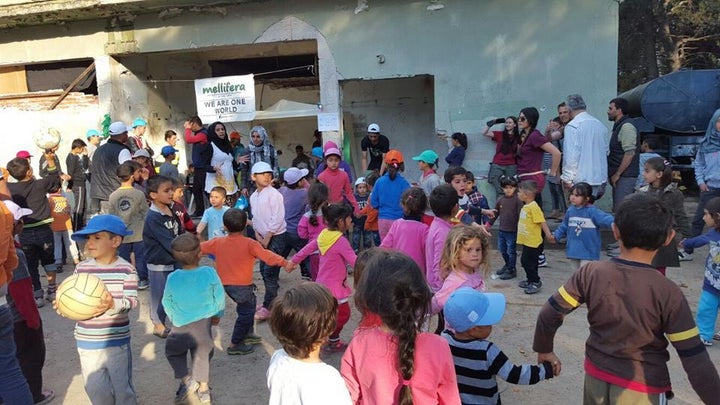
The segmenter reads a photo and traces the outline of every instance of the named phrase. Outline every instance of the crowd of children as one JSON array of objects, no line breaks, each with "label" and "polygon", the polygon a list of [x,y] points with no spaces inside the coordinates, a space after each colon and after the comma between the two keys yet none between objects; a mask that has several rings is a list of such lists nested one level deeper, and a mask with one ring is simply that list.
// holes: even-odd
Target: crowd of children
[{"label": "crowd of children", "polygon": [[[414,157],[423,175],[413,184],[403,176],[405,160],[400,150],[389,150],[384,156],[385,174],[369,173],[355,181],[336,144],[326,145],[316,179],[309,178],[309,168],[288,168],[277,183],[273,165],[259,160],[248,169],[255,189],[249,196],[249,207],[229,208],[226,188],[214,186],[209,194],[209,204],[196,228],[182,201],[183,186],[172,166],[177,150],[171,146],[161,149],[166,162],[159,174],[149,172],[144,148],[116,169],[121,186],[111,194],[103,212],[72,234],[89,258],[75,266],[75,272],[97,274],[109,289],[92,319],[76,323],[75,334],[86,392],[93,403],[137,403],[132,374],[128,312],[137,306],[137,290],[149,288],[152,334],[165,340],[165,355],[179,384],[175,402],[194,396],[202,403],[210,403],[210,363],[213,353],[213,327],[224,314],[226,294],[236,305],[236,317],[226,354],[249,355],[262,340],[254,331],[254,322],[266,320],[283,348],[273,353],[267,373],[270,403],[501,403],[496,376],[514,384],[535,384],[560,374],[561,363],[553,348],[553,336],[563,317],[585,302],[592,332],[586,350],[585,398],[590,402],[621,398],[663,400],[669,389],[665,335],[676,348],[697,393],[704,400],[720,396],[718,372],[700,373],[700,366],[714,371],[704,348],[720,338],[714,331],[720,300],[720,232],[720,198],[705,205],[705,221],[711,232],[691,239],[681,193],[672,181],[672,166],[661,157],[648,157],[643,163],[643,187],[619,207],[614,216],[595,207],[590,184],[577,182],[570,191],[569,206],[555,232],[551,232],[537,200],[538,183],[504,175],[497,178],[501,191],[493,210],[475,184],[475,175],[462,167],[462,153],[467,145],[465,134],[453,134],[455,150],[442,182],[435,170],[439,155],[429,149]],[[55,273],[61,270],[72,214],[60,193],[60,172],[47,160],[48,176],[36,180],[26,158],[9,161],[8,172],[18,181],[8,186],[17,205],[16,230],[28,271],[15,273],[26,290],[14,299],[28,337],[43,329],[35,306],[55,299]],[[538,352],[538,365],[515,365],[488,337],[505,312],[505,296],[487,291],[486,276],[507,280],[517,277],[517,246],[522,246],[520,261],[526,277],[517,284],[528,295],[543,289],[538,267],[544,243],[564,240],[574,274],[544,305],[538,317],[533,348]],[[678,266],[678,249],[693,248],[710,244],[697,320],[698,334],[682,292],[663,276],[667,266]],[[611,228],[620,245],[619,258],[600,263],[600,228]],[[25,372],[34,403],[51,398],[34,366]],[[489,230],[497,220],[502,268],[491,274]],[[363,319],[348,343],[339,337],[351,317],[351,301]],[[291,273],[299,265],[304,282],[281,290],[280,267]],[[258,260],[265,294],[258,306],[252,268]],[[343,353],[340,372],[322,362],[321,354]],[[611,286],[615,300],[606,300],[597,290],[599,283]],[[656,315],[652,322],[635,318],[638,306]],[[48,291],[43,292],[37,268],[41,262],[45,267]],[[627,374],[642,363],[648,367],[642,377]],[[438,314],[436,335],[428,332],[430,318]],[[595,320],[612,318],[614,325],[599,329]],[[199,265],[203,254],[212,259],[212,266]],[[25,306],[35,298],[34,313]],[[668,306],[653,307],[657,298]]]}]

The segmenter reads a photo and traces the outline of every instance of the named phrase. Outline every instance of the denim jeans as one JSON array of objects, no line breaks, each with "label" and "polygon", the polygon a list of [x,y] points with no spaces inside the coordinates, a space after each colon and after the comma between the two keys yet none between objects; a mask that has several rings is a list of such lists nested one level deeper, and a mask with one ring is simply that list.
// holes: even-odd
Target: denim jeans
[{"label": "denim jeans", "polygon": [[551,181],[548,181],[548,185],[552,201],[552,206],[553,210],[557,210],[563,212],[567,211],[567,206],[561,183],[555,183]]},{"label": "denim jeans", "polygon": [[173,271],[149,271],[148,273],[149,277],[151,301],[150,306],[150,317],[153,324],[165,324],[167,317],[162,302],[167,278]]},{"label": "denim jeans", "polygon": [[511,177],[517,175],[517,165],[512,165],[504,166],[491,163],[488,175],[488,183],[492,185],[496,193],[496,199],[499,199],[503,194],[503,190],[500,184],[500,177],[503,176]]},{"label": "denim jeans", "polygon": [[254,319],[254,315],[256,308],[256,297],[254,292],[256,288],[255,285],[244,286],[234,285],[225,285],[224,289],[226,293],[236,304],[237,318],[234,325],[231,340],[231,344],[236,345],[242,343],[244,339],[248,334],[253,333]]},{"label": "denim jeans", "polygon": [[16,357],[16,348],[14,338],[13,318],[9,307],[5,304],[0,305],[0,397],[5,404],[22,405],[32,405],[34,402],[26,379],[22,372]]},{"label": "denim jeans", "polygon": [[118,251],[118,255],[130,263],[131,252],[134,252],[135,256],[135,266],[139,280],[148,280],[148,273],[145,255],[145,247],[143,241],[120,244]]},{"label": "denim jeans", "polygon": [[71,245],[68,233],[68,231],[53,231],[54,243],[54,261],[56,266],[62,265],[63,259],[63,249],[65,249],[66,256],[69,260],[68,261],[72,260],[73,254],[70,249]]},{"label": "denim jeans", "polygon": [[363,227],[359,226],[354,226],[352,233],[352,246],[355,251],[358,252],[363,249],[368,249],[372,247],[373,239],[373,235],[371,235],[371,231],[363,229]]},{"label": "denim jeans", "polygon": [[[261,261],[260,264],[260,270],[265,288],[265,292],[263,302],[263,307],[270,309],[271,304],[277,295],[279,288],[279,278],[280,266],[270,266]],[[280,255],[287,250],[287,241],[286,234],[284,233],[272,237],[268,245],[268,249]]]},{"label": "denim jeans", "polygon": [[619,179],[613,188],[612,194],[613,198],[613,211],[615,212],[621,203],[626,197],[634,192],[635,183],[637,178],[635,177],[620,177]]},{"label": "denim jeans", "polygon": [[516,269],[517,251],[516,243],[517,237],[517,232],[499,231],[498,234],[498,248],[505,262],[505,267],[509,269]]},{"label": "denim jeans", "polygon": [[41,293],[38,297],[38,291],[42,293],[42,287],[39,274],[38,265],[42,264],[46,272],[54,274],[56,270],[54,252],[54,235],[49,225],[41,225],[41,226],[30,228],[24,228],[19,237],[23,252],[25,253],[27,259],[28,269],[31,277],[36,298],[43,297]]}]

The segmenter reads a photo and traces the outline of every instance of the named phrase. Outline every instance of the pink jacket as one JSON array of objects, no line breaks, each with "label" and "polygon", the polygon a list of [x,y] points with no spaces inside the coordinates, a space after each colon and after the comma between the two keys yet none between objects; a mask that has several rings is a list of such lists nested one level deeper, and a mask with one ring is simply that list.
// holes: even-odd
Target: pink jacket
[{"label": "pink jacket", "polygon": [[426,249],[425,253],[427,270],[426,275],[427,280],[433,292],[437,292],[442,286],[443,282],[440,276],[440,263],[445,242],[447,236],[453,225],[441,218],[435,217],[428,230],[428,237],[426,243]]},{"label": "pink jacket", "polygon": [[339,169],[333,170],[327,168],[318,176],[318,180],[326,185],[329,191],[329,203],[340,203],[344,201],[343,196],[351,205],[356,213],[358,210],[358,205],[353,193],[353,189],[350,183],[349,175],[344,171]]},{"label": "pink jacket", "polygon": [[443,308],[445,303],[454,291],[461,287],[469,287],[479,291],[485,291],[486,287],[482,275],[478,272],[470,274],[463,272],[452,270],[444,281],[440,290],[435,293],[431,302],[431,314],[439,313]]},{"label": "pink jacket", "polygon": [[317,239],[312,240],[295,255],[291,260],[294,263],[299,263],[314,252],[320,250],[319,266],[319,270],[316,282],[327,287],[336,299],[339,301],[345,300],[352,295],[352,290],[347,283],[347,270],[346,265],[355,266],[356,256],[350,244],[346,238],[342,236],[342,232],[325,229],[318,235]]},{"label": "pink jacket", "polygon": [[312,240],[316,239],[320,232],[326,228],[322,215],[319,211],[316,217],[318,221],[318,225],[314,226],[309,223],[310,216],[310,212],[308,210],[301,218],[298,224],[298,235],[303,239]]},{"label": "pink jacket", "polygon": [[406,254],[416,262],[420,268],[423,274],[426,274],[426,242],[429,227],[425,224],[414,220],[399,219],[394,221],[388,233],[383,240],[380,247],[394,249]]}]

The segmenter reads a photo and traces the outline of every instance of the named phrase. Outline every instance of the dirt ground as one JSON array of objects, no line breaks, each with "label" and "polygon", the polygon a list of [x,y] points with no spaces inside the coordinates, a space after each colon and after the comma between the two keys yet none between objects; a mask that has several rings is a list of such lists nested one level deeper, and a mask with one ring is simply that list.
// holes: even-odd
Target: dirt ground
[{"label": "dirt ground", "polygon": [[[215,355],[211,363],[211,384],[214,404],[266,404],[269,398],[265,376],[270,356],[280,346],[265,323],[256,323],[256,331],[264,340],[254,353],[244,356],[229,356],[225,354],[235,317],[234,307],[228,299],[225,316],[218,327],[214,328],[215,344]],[[494,329],[490,339],[496,344],[516,363],[536,363],[536,356],[531,350],[535,320],[540,307],[571,273],[564,251],[564,246],[556,245],[547,249],[548,267],[540,270],[544,288],[538,295],[527,296],[516,285],[517,281],[487,280],[489,290],[505,293],[508,304],[504,319]],[[568,317],[556,336],[556,351],[563,363],[563,375],[535,386],[518,386],[499,381],[503,403],[570,404],[582,402],[582,394],[584,342],[587,336],[586,310],[582,307]],[[178,384],[164,355],[164,341],[151,334],[152,327],[148,315],[149,290],[139,291],[140,307],[132,316],[133,377],[140,404],[167,404],[172,402]],[[57,396],[53,403],[80,405],[89,403],[83,387],[78,357],[73,336],[73,322],[56,315],[49,304],[40,309],[46,334],[47,356],[44,372],[46,388],[54,390]],[[667,276],[678,284],[684,291],[693,311],[697,308],[703,277],[703,266],[708,248],[696,250],[694,261],[682,263],[682,267],[668,269]],[[676,354],[671,347],[670,369],[675,397],[674,404],[697,404],[701,402],[690,386]],[[300,282],[299,271],[289,274],[281,272],[281,288]],[[353,317],[343,331],[342,338],[348,341],[359,320],[358,313],[353,309]],[[720,342],[708,350],[714,363],[720,362]],[[323,357],[327,363],[339,368],[341,353]],[[502,260],[493,249],[491,260],[494,270]],[[262,280],[256,270],[255,279],[262,295]],[[67,268],[61,279],[71,274],[72,269]]]}]

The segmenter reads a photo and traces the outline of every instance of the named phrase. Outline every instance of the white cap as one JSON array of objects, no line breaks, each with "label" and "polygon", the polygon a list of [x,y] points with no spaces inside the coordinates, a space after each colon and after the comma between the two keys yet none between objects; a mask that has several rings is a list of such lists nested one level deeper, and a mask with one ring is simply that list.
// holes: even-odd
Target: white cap
[{"label": "white cap", "polygon": [[150,158],[150,154],[149,153],[146,149],[142,148],[140,149],[139,149],[134,153],[132,157],[134,158],[139,157],[143,157]]},{"label": "white cap", "polygon": [[366,184],[366,180],[365,177],[360,177],[355,181],[354,185],[357,186],[361,184]]},{"label": "white cap", "polygon": [[268,172],[272,173],[273,171],[272,167],[267,163],[262,161],[256,163],[252,166],[251,173],[252,174],[268,173]]},{"label": "white cap", "polygon": [[14,222],[20,220],[24,216],[32,214],[34,212],[30,209],[21,207],[12,201],[10,200],[5,200],[1,202],[3,202],[8,209],[12,214],[14,218]]},{"label": "white cap", "polygon": [[115,136],[123,134],[121,133],[129,132],[129,128],[122,122],[113,122],[109,127],[109,135],[111,136]]},{"label": "white cap", "polygon": [[371,123],[368,127],[367,132],[370,133],[380,133],[380,129],[379,125],[375,123]]},{"label": "white cap", "polygon": [[307,169],[299,169],[295,167],[292,167],[287,169],[284,173],[283,177],[286,183],[290,185],[298,183],[301,179],[307,176],[309,172]]}]

